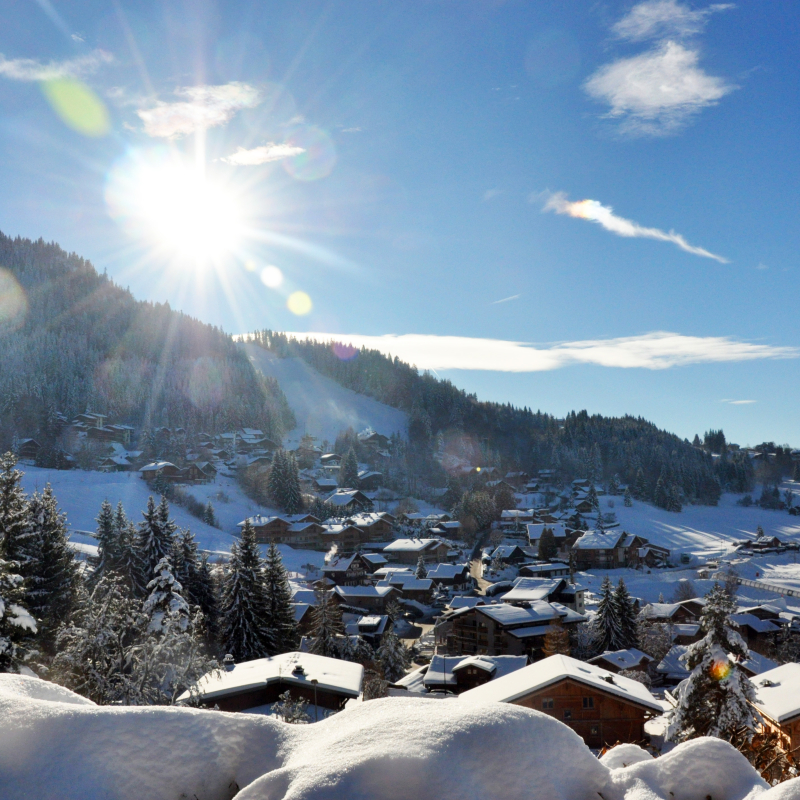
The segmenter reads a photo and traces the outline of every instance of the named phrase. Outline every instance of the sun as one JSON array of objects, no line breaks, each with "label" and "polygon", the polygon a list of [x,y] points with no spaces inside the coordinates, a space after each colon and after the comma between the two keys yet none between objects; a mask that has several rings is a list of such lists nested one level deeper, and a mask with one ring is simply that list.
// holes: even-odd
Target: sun
[{"label": "sun", "polygon": [[207,175],[206,170],[170,154],[156,153],[132,154],[111,171],[106,193],[110,213],[138,235],[145,237],[156,250],[188,264],[197,264],[220,261],[237,250],[243,235],[243,220],[235,192]]}]

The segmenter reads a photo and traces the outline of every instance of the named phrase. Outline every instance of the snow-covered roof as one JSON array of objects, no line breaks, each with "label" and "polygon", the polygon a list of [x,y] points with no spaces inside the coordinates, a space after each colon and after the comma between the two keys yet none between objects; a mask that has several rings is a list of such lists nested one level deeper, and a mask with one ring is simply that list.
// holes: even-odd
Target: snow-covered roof
[{"label": "snow-covered roof", "polygon": [[612,673],[594,665],[582,662],[564,655],[554,655],[468,691],[460,696],[461,701],[476,702],[512,702],[536,691],[568,678],[661,713],[662,707],[645,686],[641,683]]},{"label": "snow-covered roof", "polygon": [[658,665],[656,669],[660,673],[670,678],[679,680],[689,676],[689,671],[686,667],[681,658],[686,652],[688,647],[684,645],[674,645],[668,652]]},{"label": "snow-covered roof", "polygon": [[542,600],[532,601],[528,607],[518,607],[503,603],[478,607],[479,611],[488,616],[496,622],[504,626],[530,624],[549,621],[561,617],[560,607]]},{"label": "snow-covered roof", "polygon": [[777,663],[759,653],[751,650],[748,659],[739,663],[746,670],[756,675],[760,675],[777,667]]},{"label": "snow-covered roof", "polygon": [[569,571],[569,566],[562,562],[545,562],[541,563],[523,564],[524,568],[528,571],[535,572]]},{"label": "snow-covered roof", "polygon": [[648,619],[670,619],[682,606],[678,603],[649,603],[642,610],[643,615]]},{"label": "snow-covered roof", "polygon": [[388,553],[411,552],[422,552],[427,549],[443,544],[439,539],[397,539],[386,546],[383,552]]},{"label": "snow-covered roof", "polygon": [[731,621],[741,626],[745,626],[759,633],[771,633],[780,631],[780,627],[769,620],[763,620],[752,614],[747,613],[741,614],[737,613],[730,616]]},{"label": "snow-covered roof", "polygon": [[505,603],[544,600],[559,589],[560,585],[564,582],[563,578],[544,579],[540,578],[519,578],[514,581],[514,587],[502,597]]},{"label": "snow-covered roof", "polygon": [[767,715],[778,723],[782,723],[800,715],[800,663],[791,662],[760,674],[751,679],[757,693],[755,705]]},{"label": "snow-covered roof", "polygon": [[469,567],[464,564],[450,564],[440,563],[428,570],[428,577],[434,579],[452,579],[460,575]]},{"label": "snow-covered roof", "polygon": [[652,657],[638,649],[633,648],[614,651],[607,651],[589,660],[589,663],[605,662],[611,664],[621,670],[631,669],[640,666],[653,660]]},{"label": "snow-covered roof", "polygon": [[611,550],[618,546],[618,542],[623,534],[619,532],[613,533],[603,533],[596,531],[587,531],[574,543],[573,548],[582,550],[593,549],[602,549]]},{"label": "snow-covered roof", "polygon": [[292,597],[293,603],[298,603],[307,604],[312,606],[316,606],[316,591],[309,589],[298,589],[293,592]]},{"label": "snow-covered roof", "polygon": [[158,462],[153,462],[140,468],[139,472],[159,470],[168,467],[172,467],[178,469],[176,465],[170,462],[164,461],[156,461]]},{"label": "snow-covered roof", "polygon": [[400,586],[403,591],[430,591],[433,584],[432,580],[427,578],[423,579],[419,579],[413,574],[399,572],[389,572],[383,580],[377,584],[378,587],[393,586]]},{"label": "snow-covered roof", "polygon": [[309,604],[300,602],[292,603],[292,606],[294,613],[295,622],[300,622],[311,607]]},{"label": "snow-covered roof", "polygon": [[562,523],[545,523],[528,523],[526,526],[528,538],[535,541],[540,538],[544,528],[550,529],[553,533],[555,539],[565,538],[567,535],[566,526]]},{"label": "snow-covered roof", "polygon": [[487,672],[494,680],[524,667],[527,662],[527,656],[466,656],[468,657],[434,655],[423,678],[422,684],[425,689],[457,685],[457,678],[456,674],[459,670],[472,666]]},{"label": "snow-covered roof", "polygon": [[[317,679],[319,690],[331,690],[356,697],[360,695],[364,672],[363,666],[355,663],[302,652],[291,652],[269,657],[235,664],[231,669],[222,669],[209,672],[198,681],[197,688],[202,697],[206,700],[256,689],[280,681],[296,685],[310,685],[311,679]],[[190,696],[188,690],[178,700],[187,701]],[[302,666],[302,673],[294,672]]]},{"label": "snow-covered roof", "polygon": [[249,522],[252,527],[262,527],[274,521],[279,520],[289,524],[289,522],[285,517],[279,516],[264,516],[259,514],[259,515],[254,516],[237,523],[237,527],[244,527],[245,523]]},{"label": "snow-covered roof", "polygon": [[473,608],[479,605],[486,605],[487,601],[484,597],[458,596],[451,598],[448,604],[448,608],[453,609],[466,609]]},{"label": "snow-covered roof", "polygon": [[393,591],[395,591],[395,587],[389,586],[336,586],[333,591],[344,599],[351,598],[384,598]]}]

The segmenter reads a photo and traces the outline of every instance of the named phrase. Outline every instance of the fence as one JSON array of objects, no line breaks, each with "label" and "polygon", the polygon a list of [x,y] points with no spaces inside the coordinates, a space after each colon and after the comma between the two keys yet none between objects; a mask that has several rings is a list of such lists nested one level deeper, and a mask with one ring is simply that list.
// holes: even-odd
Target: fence
[{"label": "fence", "polygon": [[738,578],[738,584],[760,589],[782,595],[793,597],[800,597],[800,589],[790,589],[786,587],[742,578]]}]

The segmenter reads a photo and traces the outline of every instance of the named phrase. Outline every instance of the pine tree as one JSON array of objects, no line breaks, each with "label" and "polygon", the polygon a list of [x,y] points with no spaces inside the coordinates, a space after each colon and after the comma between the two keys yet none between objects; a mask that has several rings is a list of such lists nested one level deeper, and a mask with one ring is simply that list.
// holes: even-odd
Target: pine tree
[{"label": "pine tree", "polygon": [[658,478],[653,496],[653,501],[656,506],[660,508],[667,508],[668,494],[666,489],[662,469],[662,475]]},{"label": "pine tree", "polygon": [[182,587],[179,581],[175,578],[170,560],[165,557],[157,564],[154,577],[147,586],[148,595],[143,604],[142,609],[147,618],[146,633],[159,635],[164,634],[171,619],[176,622],[178,627],[184,631],[188,628],[190,612],[189,606],[182,594]]},{"label": "pine tree", "polygon": [[358,463],[354,449],[351,446],[345,457],[341,464],[339,472],[338,485],[343,488],[357,489],[359,484],[358,477]]},{"label": "pine tree", "polygon": [[287,572],[283,564],[280,552],[274,542],[269,547],[263,568],[266,608],[266,620],[270,633],[269,655],[274,655],[295,650],[298,643],[298,632],[292,604],[292,595]]},{"label": "pine tree", "polygon": [[333,594],[320,589],[316,594],[316,600],[315,605],[312,609],[311,624],[311,633],[312,641],[309,649],[311,653],[332,658],[338,658],[341,656],[339,638],[344,635],[344,627],[342,621],[342,613],[338,604],[333,598]]},{"label": "pine tree", "polygon": [[428,575],[423,555],[420,553],[417,564],[415,572],[415,577],[418,579],[425,579]]},{"label": "pine tree", "polygon": [[0,556],[8,561],[16,563],[16,568],[24,567],[24,563],[27,559],[26,550],[29,535],[27,499],[21,487],[22,473],[15,469],[16,459],[12,453],[8,452],[0,459]]},{"label": "pine tree", "polygon": [[622,648],[621,643],[622,639],[617,606],[615,602],[613,584],[607,575],[601,585],[601,598],[593,623],[597,645],[601,652],[608,651],[614,651]]},{"label": "pine tree", "polygon": [[392,630],[383,635],[381,644],[377,649],[376,654],[383,670],[385,679],[391,683],[395,682],[405,675],[411,660],[410,652],[406,646]]},{"label": "pine tree", "polygon": [[267,477],[267,495],[271,503],[282,508],[283,504],[285,482],[286,464],[286,453],[281,449],[274,453],[272,462]]},{"label": "pine tree", "polygon": [[209,500],[204,509],[203,514],[202,521],[206,524],[213,527],[217,527],[217,520],[215,515],[215,511],[213,505],[210,500]]},{"label": "pine tree", "polygon": [[65,515],[59,511],[51,486],[47,484],[42,494],[34,493],[29,504],[30,556],[25,569],[26,600],[27,608],[39,622],[39,632],[46,649],[50,649],[55,629],[66,620],[73,609],[79,582],[78,567],[68,543]]},{"label": "pine tree", "polygon": [[648,493],[647,482],[642,467],[639,467],[637,471],[634,489],[634,496],[641,501],[647,499]]},{"label": "pine tree", "polygon": [[599,500],[595,486],[593,483],[590,487],[587,499],[591,505],[592,509],[599,513]]},{"label": "pine tree", "polygon": [[569,634],[559,617],[551,624],[550,629],[544,638],[543,655],[547,657],[558,654],[566,655],[570,655],[570,645]]},{"label": "pine tree", "polygon": [[725,593],[724,588],[716,583],[707,596],[701,619],[701,627],[705,634],[704,638],[690,646],[682,659],[692,674],[681,687],[678,705],[671,717],[667,730],[667,740],[682,741],[700,736],[712,736],[730,741],[739,730],[746,729],[751,739],[758,720],[757,713],[751,705],[755,698],[754,686],[737,663],[749,659],[749,650],[739,634],[735,632],[730,618],[737,608],[735,601]]},{"label": "pine tree", "polygon": [[145,587],[141,585],[140,570],[140,561],[138,556],[137,545],[139,533],[134,523],[124,518],[124,510],[121,519],[119,515],[120,505],[115,516],[115,526],[118,531],[119,556],[118,573],[123,580],[125,585],[132,594],[138,594],[143,592]]},{"label": "pine tree", "polygon": [[14,563],[0,559],[0,672],[17,672],[27,653],[27,640],[37,632],[36,621],[23,605],[24,596],[22,576],[12,571]]},{"label": "pine tree", "polygon": [[[114,512],[110,503],[107,499],[103,501],[97,520],[96,537],[98,541],[98,556],[90,561],[94,569],[90,581],[93,584],[97,583],[101,578],[119,568],[121,552],[119,538],[120,529],[116,524]],[[120,503],[118,510],[122,508]]]},{"label": "pine tree", "polygon": [[173,550],[170,558],[175,578],[179,581],[182,587],[182,595],[190,605],[198,605],[195,593],[199,564],[197,543],[194,536],[189,529],[183,529],[173,541]]},{"label": "pine tree", "polygon": [[624,494],[624,498],[623,502],[625,507],[632,507],[633,504],[631,492],[629,487],[626,487]]},{"label": "pine tree", "polygon": [[300,484],[299,471],[296,459],[294,453],[288,453],[285,462],[284,493],[282,507],[289,514],[295,514],[301,512],[303,505],[303,501]]},{"label": "pine tree", "polygon": [[243,527],[240,541],[232,545],[230,562],[222,581],[220,607],[220,640],[225,653],[229,653],[238,661],[264,657],[268,654],[270,643],[269,630],[265,620],[266,612],[266,600],[263,582],[263,566],[253,529],[248,520]]},{"label": "pine tree", "polygon": [[637,648],[639,646],[637,624],[637,618],[634,601],[627,589],[624,580],[620,578],[614,594],[614,601],[616,616],[618,621],[620,634],[617,649]]},{"label": "pine tree", "polygon": [[203,554],[200,560],[192,590],[193,601],[200,609],[204,617],[209,639],[213,641],[215,639],[218,626],[218,617],[219,613],[217,591],[208,559],[208,554]]},{"label": "pine tree", "polygon": [[538,549],[538,559],[546,561],[551,560],[557,556],[558,548],[552,528],[544,527],[539,540]]},{"label": "pine tree", "polygon": [[168,557],[172,551],[173,537],[175,530],[175,525],[169,519],[169,506],[164,496],[157,508],[151,495],[146,510],[143,514],[143,520],[140,524],[136,539],[135,546],[138,572],[136,589],[138,594],[143,595],[149,582],[155,575],[157,566],[163,558]]}]

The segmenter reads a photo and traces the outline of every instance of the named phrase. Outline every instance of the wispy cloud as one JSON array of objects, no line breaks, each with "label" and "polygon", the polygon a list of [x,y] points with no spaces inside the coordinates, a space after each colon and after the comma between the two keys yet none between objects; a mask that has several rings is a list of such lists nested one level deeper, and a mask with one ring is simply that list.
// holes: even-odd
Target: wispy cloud
[{"label": "wispy cloud", "polygon": [[611,28],[619,38],[631,41],[641,41],[656,38],[677,37],[682,38],[698,34],[703,30],[710,15],[717,12],[733,8],[733,4],[715,4],[703,9],[693,9],[674,0],[649,0],[633,7],[629,13]]},{"label": "wispy cloud", "polygon": [[699,66],[699,51],[696,46],[685,43],[686,39],[701,32],[708,18],[712,13],[734,7],[729,4],[717,4],[696,11],[674,0],[649,0],[636,6],[612,28],[618,38],[634,41],[657,40],[653,48],[636,56],[619,59],[599,68],[583,85],[590,97],[609,106],[606,117],[619,121],[621,132],[637,135],[663,135],[676,132],[704,108],[717,104],[720,99],[737,88],[724,79],[710,75]]},{"label": "wispy cloud", "polygon": [[796,358],[800,356],[800,349],[742,342],[729,337],[697,337],[665,332],[654,332],[637,336],[608,339],[567,342],[544,345],[502,340],[416,334],[373,336],[305,332],[289,334],[301,338],[327,342],[335,341],[378,350],[388,355],[396,356],[422,369],[439,370],[454,369],[511,372],[531,372],[548,371],[581,364],[620,368],[639,368],[657,370],[694,364]]},{"label": "wispy cloud", "polygon": [[747,399],[738,400],[728,399],[724,399],[720,401],[727,404],[736,405],[747,405],[754,404],[758,401]]},{"label": "wispy cloud", "polygon": [[343,133],[349,133],[362,132],[362,128],[360,127],[351,127],[347,128],[344,128],[340,131]]},{"label": "wispy cloud", "polygon": [[152,137],[165,138],[173,138],[200,130],[225,124],[240,110],[257,106],[261,99],[260,91],[248,84],[240,82],[232,82],[224,85],[206,85],[176,89],[174,94],[183,99],[170,103],[160,101],[152,108],[140,109],[136,112],[144,124],[144,131]]},{"label": "wispy cloud", "polygon": [[488,190],[484,192],[483,199],[484,201],[488,201],[502,194],[502,190],[497,188],[493,188]]},{"label": "wispy cloud", "polygon": [[573,202],[569,201],[565,193],[557,192],[549,196],[542,210],[550,211],[597,223],[607,230],[620,236],[634,238],[647,238],[672,243],[685,251],[699,256],[713,259],[721,263],[730,263],[727,259],[703,248],[690,245],[683,236],[673,231],[666,232],[656,228],[644,227],[633,221],[615,215],[611,207],[602,205],[599,201],[589,199]]},{"label": "wispy cloud", "polygon": [[759,270],[768,270],[769,268],[770,267],[762,262],[761,262],[755,267]]},{"label": "wispy cloud", "polygon": [[258,165],[281,160],[285,158],[295,156],[306,152],[305,148],[285,143],[281,144],[269,143],[265,145],[250,149],[239,147],[235,153],[221,159],[224,162],[234,165]]},{"label": "wispy cloud", "polygon": [[517,294],[512,296],[511,296],[498,300],[494,301],[489,304],[500,304],[504,303],[518,299],[522,295]]},{"label": "wispy cloud", "polygon": [[43,81],[67,78],[79,78],[97,71],[101,66],[113,62],[113,57],[110,53],[98,49],[84,56],[62,61],[51,61],[46,63],[33,59],[7,59],[0,53],[0,76],[13,80],[22,81]]}]

